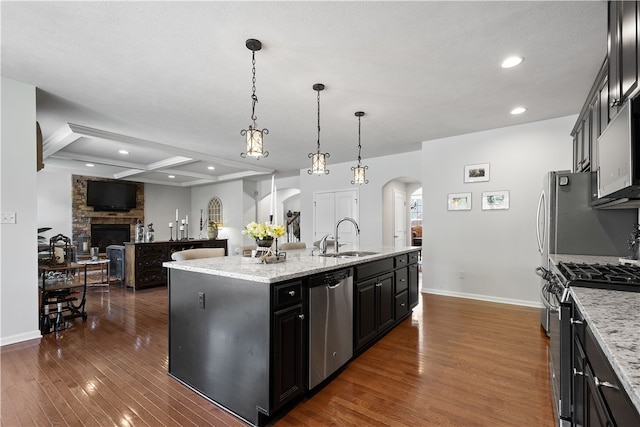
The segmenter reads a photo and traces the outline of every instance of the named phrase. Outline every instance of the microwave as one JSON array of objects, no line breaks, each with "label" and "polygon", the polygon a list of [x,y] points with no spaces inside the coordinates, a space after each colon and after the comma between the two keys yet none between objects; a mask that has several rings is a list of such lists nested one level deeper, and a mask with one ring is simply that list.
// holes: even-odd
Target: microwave
[{"label": "microwave", "polygon": [[613,200],[630,199],[640,199],[640,98],[627,101],[597,140],[596,146],[598,163],[597,178],[597,196],[600,203],[609,202]]}]

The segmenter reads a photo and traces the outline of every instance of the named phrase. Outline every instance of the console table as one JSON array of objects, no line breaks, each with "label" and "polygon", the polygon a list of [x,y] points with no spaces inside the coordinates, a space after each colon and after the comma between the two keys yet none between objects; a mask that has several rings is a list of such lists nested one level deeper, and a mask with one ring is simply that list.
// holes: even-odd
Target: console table
[{"label": "console table", "polygon": [[140,289],[157,286],[167,286],[167,271],[161,264],[166,261],[171,261],[171,257],[172,253],[188,249],[199,248],[225,248],[225,255],[228,255],[227,239],[213,239],[211,240],[192,240],[166,241],[146,243],[141,243],[125,242],[125,285],[136,289]]}]

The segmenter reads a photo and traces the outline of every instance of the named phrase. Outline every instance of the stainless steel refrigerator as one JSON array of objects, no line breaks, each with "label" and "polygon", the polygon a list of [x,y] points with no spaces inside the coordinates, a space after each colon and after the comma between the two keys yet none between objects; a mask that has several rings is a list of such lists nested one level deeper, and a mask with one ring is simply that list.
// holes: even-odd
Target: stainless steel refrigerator
[{"label": "stainless steel refrigerator", "polygon": [[[537,230],[538,248],[541,255],[541,267],[548,272],[550,268],[549,255],[554,254],[629,256],[627,239],[638,219],[638,209],[595,209],[590,207],[592,172],[572,173],[567,171],[547,172],[544,179],[543,188],[538,205],[537,220]],[[545,307],[541,313],[541,322],[548,336],[549,309]],[[543,296],[546,282],[543,277],[541,281]]]}]

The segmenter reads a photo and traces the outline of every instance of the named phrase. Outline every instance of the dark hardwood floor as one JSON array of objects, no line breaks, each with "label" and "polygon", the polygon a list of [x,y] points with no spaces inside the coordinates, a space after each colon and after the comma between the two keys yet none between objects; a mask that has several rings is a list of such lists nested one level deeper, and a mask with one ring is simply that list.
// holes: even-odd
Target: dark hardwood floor
[{"label": "dark hardwood floor", "polygon": [[[536,309],[424,294],[413,315],[349,365],[336,379],[310,398],[301,402],[273,424],[277,426],[529,426],[554,426],[547,362],[548,343],[539,325],[539,311]],[[1,426],[7,426],[146,426],[242,426],[246,425],[168,376],[167,335],[168,310],[166,289],[158,288],[133,292],[112,284],[110,293],[88,290],[88,320],[74,319],[66,331],[46,335],[42,339],[1,347]]]}]

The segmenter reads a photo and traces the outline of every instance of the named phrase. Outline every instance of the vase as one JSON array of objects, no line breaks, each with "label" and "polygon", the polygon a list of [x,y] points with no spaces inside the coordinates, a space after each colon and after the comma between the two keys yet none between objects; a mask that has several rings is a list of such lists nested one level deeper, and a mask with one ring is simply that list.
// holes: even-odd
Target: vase
[{"label": "vase", "polygon": [[215,224],[213,225],[208,225],[207,230],[208,238],[211,240],[217,239],[218,233],[218,228]]},{"label": "vase", "polygon": [[258,247],[262,247],[269,248],[271,247],[273,243],[273,239],[272,238],[270,239],[256,239],[256,243]]}]

